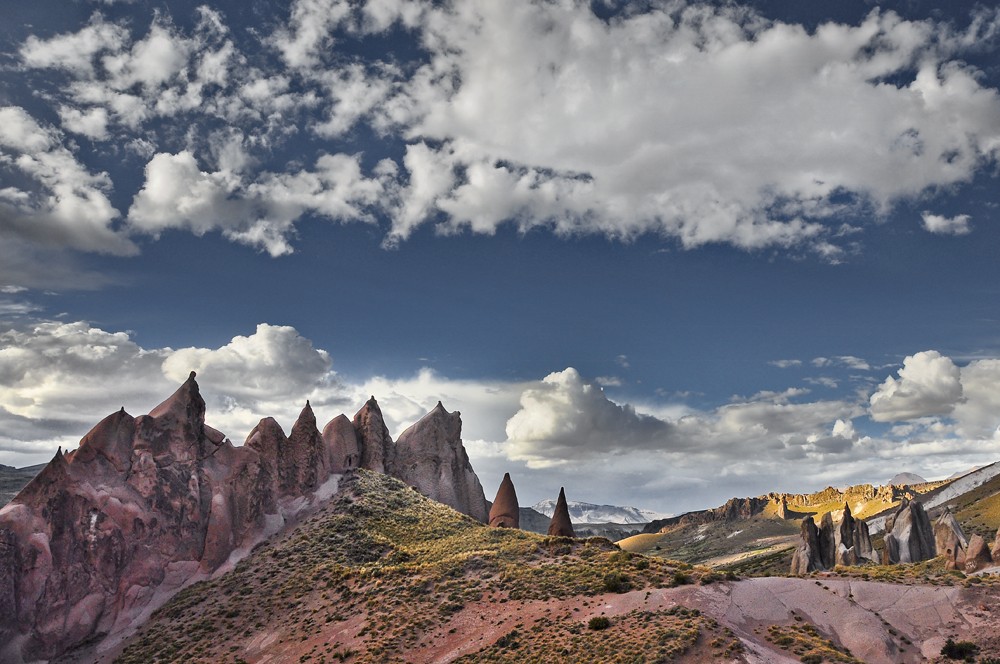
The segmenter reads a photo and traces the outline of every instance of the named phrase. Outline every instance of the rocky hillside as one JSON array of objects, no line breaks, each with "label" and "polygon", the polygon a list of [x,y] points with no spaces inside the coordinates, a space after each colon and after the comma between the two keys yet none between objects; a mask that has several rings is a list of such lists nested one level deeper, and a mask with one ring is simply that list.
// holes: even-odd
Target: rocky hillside
[{"label": "rocky hillside", "polygon": [[228,574],[190,586],[162,608],[127,642],[109,651],[80,650],[75,661],[164,662],[483,662],[793,662],[806,661],[908,663],[938,656],[947,638],[975,641],[983,657],[1000,653],[992,638],[1000,618],[979,607],[993,605],[1000,594],[988,580],[974,584],[931,564],[868,569],[865,576],[818,575],[811,578],[732,578],[690,565],[628,554],[602,539],[580,540],[547,537],[511,529],[488,528],[440,504],[433,503],[390,477],[360,470],[346,474],[335,497],[309,519],[257,548]]},{"label": "rocky hillside", "polygon": [[0,662],[46,660],[98,638],[111,642],[130,632],[175,592],[189,583],[228,571],[256,545],[324,505],[335,491],[342,473],[361,465],[397,474],[430,496],[478,519],[485,519],[485,498],[461,442],[459,413],[448,413],[440,404],[393,444],[374,398],[351,420],[339,415],[320,432],[308,401],[287,436],[273,418],[263,418],[240,447],[234,446],[225,435],[205,424],[205,405],[193,372],[187,381],[169,398],[146,415],[133,417],[122,409],[101,421],[69,452],[58,451],[53,459],[0,513]]}]

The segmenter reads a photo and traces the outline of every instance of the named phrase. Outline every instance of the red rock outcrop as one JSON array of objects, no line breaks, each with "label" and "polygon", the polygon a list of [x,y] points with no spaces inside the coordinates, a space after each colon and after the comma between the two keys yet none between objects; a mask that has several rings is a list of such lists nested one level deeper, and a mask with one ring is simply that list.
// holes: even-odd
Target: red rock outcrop
[{"label": "red rock outcrop", "polygon": [[334,419],[320,434],[311,405],[307,402],[287,437],[274,418],[262,418],[241,447],[235,447],[222,433],[205,424],[205,405],[193,372],[177,391],[147,415],[132,418],[124,409],[105,418],[84,436],[76,451],[61,452],[0,512],[0,663],[53,659],[85,641],[106,637],[106,648],[126,635],[175,592],[190,583],[226,571],[258,543],[321,504],[334,492],[341,471],[360,466],[382,471],[394,469],[397,451],[401,460],[396,475],[429,496],[483,521],[487,518],[485,498],[461,441],[461,417],[439,406],[401,436],[398,448],[393,444],[374,398],[350,421],[344,415]]},{"label": "red rock outcrop", "polygon": [[965,558],[964,569],[966,573],[971,573],[992,565],[993,561],[989,547],[982,536],[975,534],[970,538]]},{"label": "red rock outcrop", "polygon": [[355,416],[353,422],[361,450],[361,457],[359,467],[383,473],[391,474],[394,452],[394,446],[380,409],[373,395]]},{"label": "red rock outcrop", "polygon": [[345,415],[341,414],[329,422],[323,429],[322,436],[327,447],[332,471],[340,473],[350,469],[359,467],[361,462],[361,449],[357,433],[351,420]]},{"label": "red rock outcrop", "polygon": [[443,503],[484,523],[488,520],[486,501],[482,487],[472,467],[461,439],[462,422],[459,411],[448,413],[439,401],[437,406],[421,419],[403,432],[396,443],[391,475],[409,484],[428,497]]},{"label": "red rock outcrop", "polygon": [[519,528],[520,511],[514,486],[510,477],[509,473],[505,473],[489,513],[488,523],[492,527]]},{"label": "red rock outcrop", "polygon": [[561,488],[548,530],[548,535],[562,537],[575,537],[575,535],[569,513],[568,506],[565,495],[564,488]]},{"label": "red rock outcrop", "polygon": [[961,527],[949,509],[945,509],[934,524],[935,547],[937,555],[945,555],[948,561],[947,566],[952,569],[964,569],[965,557],[968,541]]}]

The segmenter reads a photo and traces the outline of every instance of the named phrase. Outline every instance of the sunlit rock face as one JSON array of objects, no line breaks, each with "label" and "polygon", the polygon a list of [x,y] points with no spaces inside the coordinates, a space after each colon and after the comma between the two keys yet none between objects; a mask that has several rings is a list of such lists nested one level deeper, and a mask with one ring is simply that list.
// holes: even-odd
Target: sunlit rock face
[{"label": "sunlit rock face", "polygon": [[448,413],[440,402],[427,415],[400,434],[395,446],[395,453],[390,474],[412,486],[428,497],[443,503],[484,523],[488,521],[487,504],[481,484],[472,467],[461,439],[462,422],[459,411]]},{"label": "sunlit rock face", "polygon": [[492,527],[519,528],[520,518],[520,511],[514,486],[509,473],[505,473],[489,513],[488,523]]}]

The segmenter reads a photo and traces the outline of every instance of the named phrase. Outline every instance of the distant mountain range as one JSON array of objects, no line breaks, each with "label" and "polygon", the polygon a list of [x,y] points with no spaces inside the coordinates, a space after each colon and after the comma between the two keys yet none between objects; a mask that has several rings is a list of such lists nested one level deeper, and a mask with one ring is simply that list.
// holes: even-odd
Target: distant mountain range
[{"label": "distant mountain range", "polygon": [[901,472],[892,477],[886,484],[898,486],[907,485],[914,485],[927,483],[927,480],[921,476],[914,473],[906,472]]},{"label": "distant mountain range", "polygon": [[34,477],[44,468],[45,464],[41,464],[22,468],[16,468],[0,464],[0,509],[4,506]]},{"label": "distant mountain range", "polygon": [[[578,501],[568,501],[568,506],[571,519],[574,524],[602,524],[607,523],[630,524],[644,524],[656,519],[666,518],[662,514],[649,510],[628,506],[601,505]],[[553,515],[556,500],[548,499],[536,503],[532,508],[548,517]]]}]

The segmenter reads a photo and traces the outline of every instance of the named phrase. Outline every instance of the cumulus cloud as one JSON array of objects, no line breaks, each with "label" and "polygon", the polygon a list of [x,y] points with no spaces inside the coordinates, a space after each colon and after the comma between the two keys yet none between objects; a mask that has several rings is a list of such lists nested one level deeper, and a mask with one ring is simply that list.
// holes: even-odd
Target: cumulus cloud
[{"label": "cumulus cloud", "polygon": [[972,231],[969,225],[970,215],[959,215],[950,218],[924,211],[922,215],[923,226],[928,232],[943,235],[966,235]]},{"label": "cumulus cloud", "polygon": [[294,232],[294,222],[307,213],[339,221],[374,221],[369,208],[376,203],[383,192],[385,170],[369,178],[362,173],[358,155],[322,155],[313,169],[287,173],[260,173],[254,181],[249,181],[238,169],[223,167],[213,172],[202,171],[192,153],[184,151],[177,154],[157,154],[146,164],[144,185],[135,197],[127,215],[131,230],[155,235],[170,228],[185,228],[199,235],[218,229],[230,239],[263,249],[274,257],[293,252],[289,238]]},{"label": "cumulus cloud", "polygon": [[80,250],[125,255],[137,253],[135,245],[115,230],[114,223],[119,215],[106,195],[111,183],[106,173],[91,173],[61,141],[62,137],[56,129],[42,125],[25,110],[17,106],[2,106],[0,110],[0,172],[14,173],[28,184],[0,187],[0,236],[42,247],[69,247]]},{"label": "cumulus cloud", "polygon": [[906,357],[896,379],[890,375],[870,397],[870,412],[873,419],[880,422],[890,422],[934,416],[949,415],[963,399],[963,388],[959,368],[948,358],[931,349]]},{"label": "cumulus cloud", "polygon": [[[688,248],[719,242],[751,250],[769,247],[812,250],[824,260],[840,261],[844,243],[857,229],[843,226],[843,213],[883,216],[897,203],[968,182],[995,163],[1000,147],[1000,97],[964,59],[969,52],[992,47],[1000,24],[997,11],[978,10],[963,29],[934,20],[914,21],[876,9],[857,24],[824,23],[814,29],[766,19],[747,7],[672,2],[601,19],[583,2],[526,2],[513,7],[480,0],[456,4],[298,0],[274,16],[271,30],[235,35],[221,13],[202,6],[192,27],[176,25],[161,11],[147,25],[105,19],[98,11],[77,31],[26,39],[17,51],[22,69],[57,73],[38,99],[51,104],[65,131],[105,144],[115,139],[148,157],[147,178],[135,196],[128,222],[151,235],[170,227],[201,234],[210,228],[276,256],[292,252],[296,222],[308,215],[382,224],[385,247],[395,246],[426,224],[443,233],[494,233],[505,223],[524,231],[543,227],[561,235],[597,234],[623,240],[654,233]],[[100,198],[112,181],[77,168],[74,181],[86,174],[92,198],[73,206],[77,239],[46,235],[77,250],[108,246],[105,230],[118,212]],[[385,139],[387,160],[369,174],[327,173],[322,159],[348,165],[358,154],[334,154],[355,131]],[[245,171],[236,173],[216,162],[210,135],[220,126],[239,127],[249,154]],[[966,233],[969,218],[923,214],[924,227],[935,233]],[[303,130],[320,141],[291,164],[275,158]],[[49,155],[69,150],[66,135],[46,130]],[[387,29],[413,40],[403,48],[382,49]],[[4,190],[3,204],[23,208],[22,192]],[[173,209],[169,183],[178,188],[186,211]],[[11,155],[7,167],[26,169]]]}]

